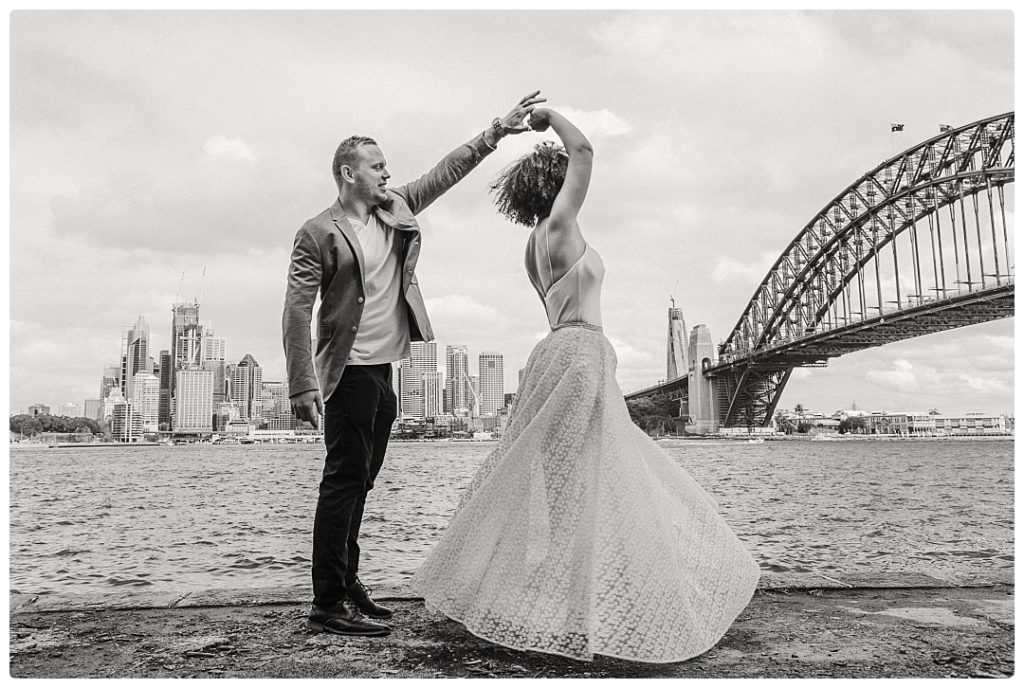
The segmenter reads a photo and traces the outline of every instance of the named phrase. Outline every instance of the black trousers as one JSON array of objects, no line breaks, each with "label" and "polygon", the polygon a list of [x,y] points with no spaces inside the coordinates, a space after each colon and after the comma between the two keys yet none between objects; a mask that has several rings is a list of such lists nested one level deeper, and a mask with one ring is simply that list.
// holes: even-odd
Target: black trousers
[{"label": "black trousers", "polygon": [[347,585],[356,579],[360,553],[358,539],[365,501],[382,465],[392,425],[397,413],[397,399],[392,389],[392,365],[387,363],[376,365],[347,365],[337,389],[324,406],[324,431],[327,453],[314,520],[312,566],[314,605],[330,608],[345,598]]}]

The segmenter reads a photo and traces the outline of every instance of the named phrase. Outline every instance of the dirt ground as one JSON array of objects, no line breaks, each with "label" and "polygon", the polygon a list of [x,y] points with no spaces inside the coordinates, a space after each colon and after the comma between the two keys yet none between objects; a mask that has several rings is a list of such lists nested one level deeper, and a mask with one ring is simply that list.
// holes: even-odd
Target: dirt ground
[{"label": "dirt ground", "polygon": [[309,606],[294,603],[183,608],[57,611],[19,611],[10,617],[10,676],[15,677],[247,677],[251,678],[308,677],[859,677],[1008,677],[1014,673],[1013,588],[1007,584],[977,588],[761,590],[718,645],[700,657],[682,663],[651,665],[600,657],[589,663],[541,653],[512,651],[483,641],[442,615],[431,613],[418,601],[402,600],[388,603],[396,610],[392,635],[377,640],[310,633],[303,626]]}]

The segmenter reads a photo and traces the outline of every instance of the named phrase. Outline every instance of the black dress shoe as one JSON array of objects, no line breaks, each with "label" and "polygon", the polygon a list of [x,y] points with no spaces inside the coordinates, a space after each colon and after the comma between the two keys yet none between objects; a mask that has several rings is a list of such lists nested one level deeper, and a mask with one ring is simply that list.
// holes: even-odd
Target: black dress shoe
[{"label": "black dress shoe", "polygon": [[346,584],[347,594],[349,599],[356,604],[360,612],[372,618],[379,619],[390,619],[393,615],[392,610],[382,606],[373,601],[370,595],[372,591],[365,586],[357,577],[354,582]]},{"label": "black dress shoe", "polygon": [[352,604],[340,603],[333,607],[325,609],[312,605],[307,622],[307,628],[311,630],[351,636],[385,636],[391,633],[390,626],[369,621]]}]

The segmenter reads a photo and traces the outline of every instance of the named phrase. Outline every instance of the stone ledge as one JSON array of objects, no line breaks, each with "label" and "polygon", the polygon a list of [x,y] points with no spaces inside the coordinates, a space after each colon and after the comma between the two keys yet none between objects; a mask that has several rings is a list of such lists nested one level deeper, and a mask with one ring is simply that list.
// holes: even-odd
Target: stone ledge
[{"label": "stone ledge", "polygon": [[[14,593],[10,594],[10,614],[41,613],[100,610],[157,609],[298,604],[310,603],[312,591],[307,585],[283,588],[218,588],[186,592],[138,591],[92,593],[44,593],[36,594]],[[829,575],[809,573],[798,574],[762,573],[758,591],[830,589],[838,590],[990,587],[998,585],[1014,586],[1012,572],[1000,572],[987,576],[964,576],[957,579],[943,579],[920,573],[896,572],[881,574],[854,573]],[[387,583],[371,586],[374,598],[384,601],[420,601],[420,597],[414,594],[406,583]]]}]

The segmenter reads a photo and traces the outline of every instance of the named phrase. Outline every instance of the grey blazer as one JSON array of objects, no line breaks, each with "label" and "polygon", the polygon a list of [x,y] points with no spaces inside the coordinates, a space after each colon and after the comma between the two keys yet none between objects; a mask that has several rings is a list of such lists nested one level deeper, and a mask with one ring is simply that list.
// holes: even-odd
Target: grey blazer
[{"label": "grey blazer", "polygon": [[[319,387],[325,403],[337,388],[358,330],[365,298],[363,257],[360,245],[337,199],[332,206],[306,222],[296,234],[290,260],[283,316],[283,337],[290,397]],[[420,247],[420,232],[415,216],[472,170],[492,149],[485,144],[481,134],[451,152],[422,177],[401,187],[387,190],[387,200],[373,210],[378,221],[400,231],[396,238],[402,241],[402,293],[409,312],[410,336],[413,341],[431,341],[433,335],[415,273]],[[318,290],[321,300],[316,331],[315,370],[311,348],[310,327],[313,307]]]}]

